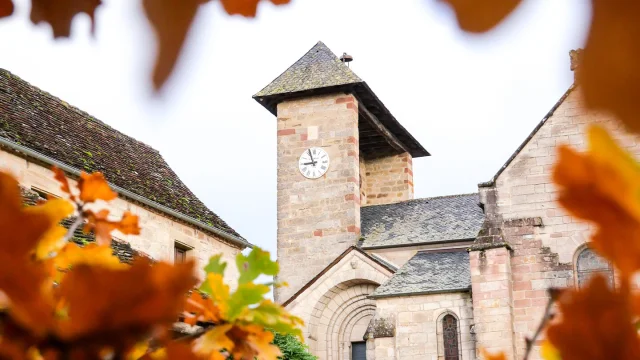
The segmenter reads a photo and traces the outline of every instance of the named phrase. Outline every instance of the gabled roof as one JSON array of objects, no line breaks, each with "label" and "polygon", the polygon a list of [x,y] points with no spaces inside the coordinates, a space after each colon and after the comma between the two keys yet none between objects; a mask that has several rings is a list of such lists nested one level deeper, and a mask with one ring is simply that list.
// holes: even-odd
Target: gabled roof
[{"label": "gabled roof", "polygon": [[469,255],[466,250],[457,250],[453,251],[437,252],[424,251],[418,252],[385,283],[378,287],[370,297],[374,298],[428,294],[448,292],[469,291],[471,286]]},{"label": "gabled roof", "polygon": [[575,83],[569,87],[569,88],[554,105],[546,115],[542,119],[536,126],[533,130],[515,151],[508,159],[505,163],[490,180],[482,183],[478,183],[478,187],[489,187],[494,186],[498,178],[502,173],[512,162],[547,121],[555,112],[559,107],[566,99],[575,88]]},{"label": "gabled roof", "polygon": [[284,72],[252,97],[272,113],[276,115],[277,104],[285,100],[324,94],[343,92],[355,95],[360,105],[365,107],[383,126],[399,140],[413,157],[430,156],[428,152],[395,118],[378,98],[364,81],[360,78],[347,66],[322,42],[319,42]]},{"label": "gabled roof", "polygon": [[478,194],[463,194],[411,200],[384,205],[365,206],[361,208],[361,232],[364,239],[361,246],[365,249],[406,246],[413,246],[421,244],[435,243],[475,239],[484,221],[484,214],[480,207]]},{"label": "gabled roof", "polygon": [[208,208],[194,195],[173,171],[158,152],[149,146],[112,128],[101,121],[21,79],[8,71],[0,69],[0,144],[6,149],[24,154],[27,152],[18,149],[29,150],[38,156],[58,162],[72,169],[83,170],[88,172],[101,171],[110,183],[146,200],[144,205],[155,204],[156,209],[170,210],[206,230],[218,230],[218,234],[228,235],[227,240],[231,240],[237,245],[250,246],[239,234]]}]

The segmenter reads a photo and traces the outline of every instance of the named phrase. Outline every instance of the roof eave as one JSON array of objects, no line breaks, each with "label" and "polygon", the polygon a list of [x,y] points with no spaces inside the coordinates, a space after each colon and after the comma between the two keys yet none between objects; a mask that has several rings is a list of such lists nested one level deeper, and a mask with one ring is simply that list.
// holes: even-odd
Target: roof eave
[{"label": "roof eave", "polygon": [[[154,209],[195,226],[199,228],[217,235],[229,242],[242,249],[255,246],[242,238],[234,235],[222,230],[202,223],[188,216],[125,189],[111,183],[109,183],[110,187],[123,196],[141,203]],[[38,152],[29,148],[15,143],[0,136],[0,146],[4,146],[15,151],[29,156],[49,165],[56,166],[68,173],[79,176],[81,171],[75,168]]]},{"label": "roof eave", "polygon": [[[465,238],[445,240],[441,240],[428,242],[410,243],[395,244],[372,246],[362,246],[361,248],[364,250],[374,250],[396,248],[413,247],[417,246],[430,245],[446,244],[450,243],[463,242],[471,242],[475,241],[476,237],[471,238]],[[366,243],[366,236],[365,241]]]},{"label": "roof eave", "polygon": [[377,295],[373,294],[367,297],[371,299],[376,299],[398,297],[408,296],[431,295],[448,293],[467,292],[471,292],[471,286],[466,287],[450,289],[438,290],[433,290],[414,292],[408,292],[388,294],[381,294]]}]

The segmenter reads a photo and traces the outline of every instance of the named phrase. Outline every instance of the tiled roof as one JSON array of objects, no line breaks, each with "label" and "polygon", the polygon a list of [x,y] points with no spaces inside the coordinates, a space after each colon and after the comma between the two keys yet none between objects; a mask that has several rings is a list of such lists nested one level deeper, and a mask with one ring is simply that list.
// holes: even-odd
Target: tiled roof
[{"label": "tiled roof", "polygon": [[391,204],[383,205],[365,206],[361,208],[361,228],[364,239],[362,246],[364,248],[411,245],[434,242],[474,239],[481,228],[484,218],[483,212],[479,205],[479,199],[477,194],[465,194],[412,200]]},{"label": "tiled roof", "polygon": [[[112,239],[111,246],[113,250],[113,254],[117,256],[122,263],[132,263],[135,258],[140,257],[144,257],[151,259],[151,257],[144,253],[133,249],[128,242]],[[75,230],[75,231],[71,241],[81,246],[95,241],[95,235],[92,233],[85,234],[82,229],[82,226]],[[39,196],[39,194],[23,187],[20,187],[24,205],[28,206],[32,206],[45,199]],[[68,229],[75,221],[77,218],[71,217],[62,221],[61,225]]]},{"label": "tiled roof", "polygon": [[362,82],[362,80],[354,73],[322,42],[318,42],[316,45],[278,77],[254,96],[258,97],[269,96],[278,94],[291,93],[309,90]]},{"label": "tiled roof", "polygon": [[354,94],[361,105],[377,118],[383,126],[399,140],[414,158],[430,155],[426,149],[400,124],[365,82],[360,78],[346,65],[322,42],[319,42],[284,72],[263,89],[252,97],[276,116],[277,104],[288,99],[340,92]]},{"label": "tiled roof", "polygon": [[238,234],[220,218],[203,204],[186,186],[167,164],[158,151],[143,143],[112,128],[101,121],[21,79],[8,71],[0,69],[0,137],[21,145],[74,168],[89,172],[96,171],[103,172],[108,181],[135,194],[187,216],[201,223],[215,228],[239,238]]},{"label": "tiled roof", "polygon": [[376,289],[371,297],[386,297],[460,291],[468,291],[471,286],[469,255],[465,249],[445,252],[431,252],[423,251],[417,253],[386,282]]}]

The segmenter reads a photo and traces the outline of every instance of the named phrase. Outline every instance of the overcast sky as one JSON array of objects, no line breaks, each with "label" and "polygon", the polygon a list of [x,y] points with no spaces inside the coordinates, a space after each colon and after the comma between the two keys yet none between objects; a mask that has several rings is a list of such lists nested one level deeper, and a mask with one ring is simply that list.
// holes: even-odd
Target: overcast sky
[{"label": "overcast sky", "polygon": [[572,82],[568,51],[584,44],[590,13],[588,0],[528,0],[508,20],[489,34],[474,37],[460,32],[448,7],[434,0],[293,0],[291,5],[277,7],[263,1],[256,20],[227,16],[216,1],[202,7],[177,69],[161,96],[152,96],[149,74],[155,51],[154,37],[136,0],[105,0],[97,15],[97,37],[90,38],[88,17],[76,16],[72,39],[53,42],[48,25],[30,25],[28,0],[17,0],[17,12],[11,19],[0,21],[0,66],[89,113],[113,127],[156,148],[191,190],[235,229],[253,243],[275,252],[276,236],[276,119],[251,98],[320,40],[337,54],[347,52],[355,58],[350,67],[367,83],[401,123],[433,156],[414,160],[415,196],[424,197],[477,191],[477,183],[490,179]]}]

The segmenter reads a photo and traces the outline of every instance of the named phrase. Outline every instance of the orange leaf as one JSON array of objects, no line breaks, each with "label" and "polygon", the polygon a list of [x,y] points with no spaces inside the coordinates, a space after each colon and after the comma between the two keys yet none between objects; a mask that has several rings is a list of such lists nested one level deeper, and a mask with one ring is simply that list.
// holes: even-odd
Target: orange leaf
[{"label": "orange leaf", "polygon": [[466,0],[439,0],[448,3],[453,9],[456,15],[460,28],[466,31],[476,33],[480,33],[488,31],[498,24],[505,18],[520,4],[520,0],[496,0],[488,1]]},{"label": "orange leaf", "polygon": [[121,262],[118,257],[113,254],[113,250],[109,245],[101,246],[94,243],[81,247],[74,243],[68,243],[59,253],[54,259],[55,268],[65,271],[81,264],[95,266],[100,266],[112,269],[124,269],[128,268],[128,265]]},{"label": "orange leaf", "polygon": [[583,55],[583,59],[577,71],[577,79],[582,89],[586,105],[593,109],[606,110],[611,112],[624,122],[628,129],[640,133],[640,122],[638,116],[640,112],[640,104],[637,100],[640,96],[640,89],[637,85],[640,81],[640,44],[637,40],[640,36],[640,24],[637,20],[640,16],[640,1],[626,1],[592,0],[592,22]]},{"label": "orange leaf", "polygon": [[[220,0],[226,12],[231,15],[235,15],[238,14],[247,17],[255,17],[257,12],[257,7],[260,0]],[[281,5],[286,4],[290,2],[290,0],[271,0],[276,5]]]},{"label": "orange leaf", "polygon": [[186,314],[185,322],[191,325],[195,325],[198,321],[214,323],[221,321],[222,319],[221,309],[208,297],[204,298],[200,292],[196,291],[192,291],[186,303],[184,310]]},{"label": "orange leaf", "polygon": [[559,199],[560,204],[576,217],[593,222],[597,225],[597,230],[592,239],[592,246],[599,253],[614,263],[623,276],[628,277],[640,268],[640,168],[633,158],[620,149],[603,129],[592,126],[589,130],[589,153],[581,154],[565,146],[559,147],[559,160],[554,169],[553,181],[560,186]]},{"label": "orange leaf", "polygon": [[61,185],[61,190],[64,192],[69,195],[69,197],[72,201],[76,201],[75,196],[72,194],[68,180],[65,174],[62,170],[57,167],[53,166],[52,170],[54,173],[54,177]]},{"label": "orange leaf", "polygon": [[12,15],[14,10],[14,5],[12,1],[13,0],[0,0],[0,18],[7,17]]},{"label": "orange leaf", "polygon": [[547,330],[547,336],[549,340],[558,351],[563,360],[604,359],[640,359],[640,345],[637,332],[632,322],[628,292],[616,292],[609,287],[605,278],[598,275],[593,278],[584,289],[580,290],[571,289],[564,292],[559,298],[560,320],[551,324]]},{"label": "orange leaf", "polygon": [[484,349],[481,349],[482,356],[484,360],[506,360],[506,356],[505,356],[504,352],[502,352],[495,354],[490,353],[483,348]]},{"label": "orange leaf", "polygon": [[124,234],[129,235],[136,235],[140,234],[140,229],[138,223],[138,216],[134,215],[127,211],[123,215],[120,221],[114,221],[108,220],[109,210],[104,209],[96,213],[89,210],[85,211],[85,216],[87,219],[84,229],[85,232],[94,231],[97,243],[101,245],[111,244],[111,232],[114,230],[118,230]]},{"label": "orange leaf", "polygon": [[164,263],[156,263],[152,267],[147,259],[139,259],[129,268],[121,270],[85,265],[76,266],[64,277],[59,289],[61,298],[68,304],[68,315],[71,320],[60,324],[59,335],[62,339],[69,340],[88,338],[114,345],[124,340],[139,340],[141,336],[148,334],[156,326],[169,324],[175,321],[184,305],[185,295],[197,282],[193,274],[193,262],[174,265]]},{"label": "orange leaf", "polygon": [[[40,213],[46,215],[52,224],[57,224],[72,214],[74,210],[74,206],[69,201],[58,198],[47,200],[44,204],[25,208],[25,212],[34,213]],[[39,259],[43,259],[62,248],[66,242],[64,238],[67,231],[64,227],[57,225],[53,225],[49,230],[42,235],[36,248],[36,257]]]},{"label": "orange leaf", "polygon": [[158,43],[158,51],[153,73],[153,83],[155,88],[158,89],[165,83],[172,71],[177,61],[185,39],[198,8],[205,0],[143,0],[143,5],[146,15],[155,31]]},{"label": "orange leaf", "polygon": [[234,358],[239,359],[252,359],[256,358],[259,360],[275,360],[282,355],[280,349],[272,343],[275,334],[259,326],[253,325],[236,325],[226,334],[234,342],[234,347],[231,352]]},{"label": "orange leaf", "polygon": [[102,173],[97,172],[89,174],[82,172],[78,181],[78,187],[80,191],[79,199],[86,203],[98,200],[110,201],[117,197],[116,193],[112,191]]},{"label": "orange leaf", "polygon": [[55,38],[62,37],[70,37],[71,23],[75,15],[83,12],[89,15],[92,23],[92,34],[95,29],[95,10],[101,4],[101,0],[58,0],[54,1],[48,0],[31,0],[32,5],[31,10],[31,21],[35,24],[42,22],[46,22],[50,24]]}]

